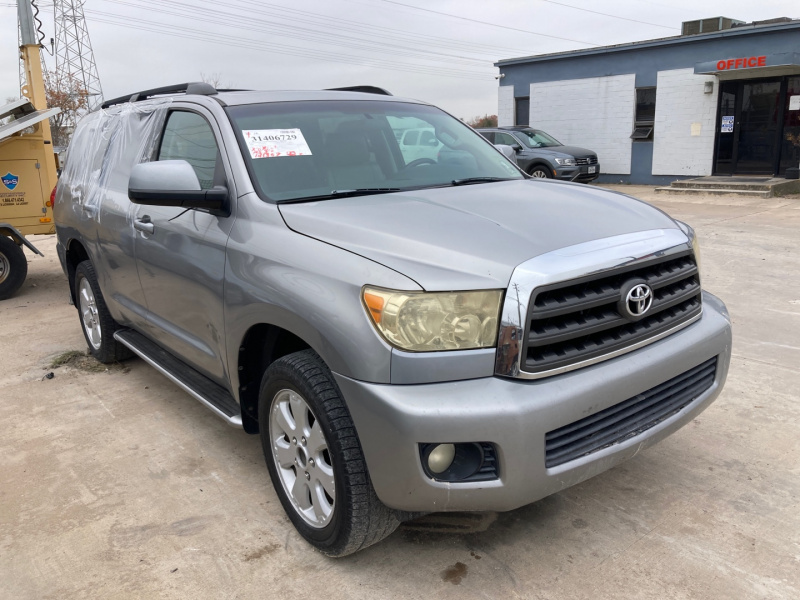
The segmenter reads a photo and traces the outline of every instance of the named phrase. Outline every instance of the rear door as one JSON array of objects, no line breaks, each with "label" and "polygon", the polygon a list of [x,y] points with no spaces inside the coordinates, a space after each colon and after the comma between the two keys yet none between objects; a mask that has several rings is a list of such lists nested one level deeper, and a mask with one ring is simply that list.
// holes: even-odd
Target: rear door
[{"label": "rear door", "polygon": [[[202,210],[138,205],[135,218],[139,223],[152,223],[152,232],[137,230],[135,248],[137,267],[148,310],[146,333],[156,342],[212,379],[223,385],[227,379],[223,309],[223,291],[227,240],[235,216],[216,216]],[[229,164],[225,158],[218,125],[210,113],[199,107],[172,110],[168,115],[157,154],[156,160],[186,160],[192,165],[204,190],[217,185],[225,185],[230,190],[231,208],[235,212],[235,192]]]}]

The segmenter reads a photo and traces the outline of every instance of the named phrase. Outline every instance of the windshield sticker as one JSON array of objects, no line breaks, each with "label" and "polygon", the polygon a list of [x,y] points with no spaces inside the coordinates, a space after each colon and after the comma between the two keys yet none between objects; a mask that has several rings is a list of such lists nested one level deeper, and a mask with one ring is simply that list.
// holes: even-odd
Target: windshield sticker
[{"label": "windshield sticker", "polygon": [[300,129],[292,129],[248,130],[242,130],[252,159],[287,156],[298,156],[313,155]]}]

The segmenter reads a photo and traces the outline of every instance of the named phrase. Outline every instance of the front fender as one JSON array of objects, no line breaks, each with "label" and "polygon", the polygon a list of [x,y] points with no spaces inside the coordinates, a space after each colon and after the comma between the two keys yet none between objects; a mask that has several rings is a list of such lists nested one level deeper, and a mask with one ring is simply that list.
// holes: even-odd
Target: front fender
[{"label": "front fender", "polygon": [[275,325],[296,335],[317,352],[332,371],[354,379],[379,383],[390,383],[392,349],[376,332],[361,302],[361,291],[364,285],[410,290],[421,289],[414,281],[382,265],[343,249],[293,231],[285,225],[275,205],[268,204],[253,196],[239,199],[240,216],[235,223],[228,242],[225,281],[225,314],[228,362],[232,376],[232,389],[238,389],[237,365],[239,345],[250,328],[259,324]]}]

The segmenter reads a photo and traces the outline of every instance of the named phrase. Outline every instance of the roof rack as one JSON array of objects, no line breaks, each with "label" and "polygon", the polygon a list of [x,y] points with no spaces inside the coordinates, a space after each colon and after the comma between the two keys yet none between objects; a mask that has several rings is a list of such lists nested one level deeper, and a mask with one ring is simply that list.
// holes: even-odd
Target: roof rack
[{"label": "roof rack", "polygon": [[381,95],[392,96],[390,92],[382,88],[374,86],[366,85],[357,85],[359,86],[354,86],[334,88],[329,88],[324,91],[342,91],[359,92],[364,93]]},{"label": "roof rack", "polygon": [[[145,100],[154,96],[176,94],[180,93],[211,96],[215,95],[221,92],[246,91],[239,89],[217,89],[213,86],[204,82],[192,82],[160,87],[142,91],[105,101],[100,107],[104,109],[116,105]],[[346,91],[391,96],[393,95],[386,90],[375,86],[361,85],[328,89],[325,91]]]},{"label": "roof rack", "polygon": [[114,105],[123,104],[129,102],[134,102],[141,101],[154,96],[181,93],[211,96],[218,94],[218,90],[208,83],[202,82],[191,82],[151,89],[105,101],[100,107],[104,109]]}]

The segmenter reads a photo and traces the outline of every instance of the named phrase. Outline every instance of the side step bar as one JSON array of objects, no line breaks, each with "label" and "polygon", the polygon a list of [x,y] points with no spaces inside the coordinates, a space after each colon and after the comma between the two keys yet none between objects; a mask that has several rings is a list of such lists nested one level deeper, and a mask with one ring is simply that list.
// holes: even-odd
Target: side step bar
[{"label": "side step bar", "polygon": [[242,424],[240,408],[229,392],[142,335],[130,329],[120,329],[114,333],[114,338],[132,351],[203,404],[230,425],[241,428]]}]

